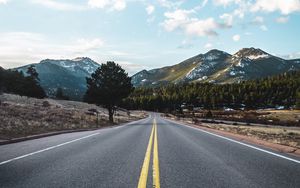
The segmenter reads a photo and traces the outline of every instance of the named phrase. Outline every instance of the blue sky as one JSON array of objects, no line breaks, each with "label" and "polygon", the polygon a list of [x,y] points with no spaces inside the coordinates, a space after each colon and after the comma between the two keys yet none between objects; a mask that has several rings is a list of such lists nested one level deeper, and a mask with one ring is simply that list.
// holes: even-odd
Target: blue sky
[{"label": "blue sky", "polygon": [[185,59],[214,48],[226,51],[232,54],[244,47],[255,47],[260,48],[272,54],[290,58],[300,57],[300,0],[168,0],[26,0],[0,0],[0,67],[11,68],[30,63],[37,63],[41,60],[47,58],[61,59],[88,56],[100,63],[110,60],[118,62],[131,74],[143,69],[155,68],[178,63]]}]

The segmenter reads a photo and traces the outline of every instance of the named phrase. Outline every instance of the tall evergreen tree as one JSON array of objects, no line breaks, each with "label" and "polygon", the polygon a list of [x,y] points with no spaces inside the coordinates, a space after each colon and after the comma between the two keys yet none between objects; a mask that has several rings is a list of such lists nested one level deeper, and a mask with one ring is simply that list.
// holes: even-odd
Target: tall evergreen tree
[{"label": "tall evergreen tree", "polygon": [[121,66],[113,62],[107,62],[106,64],[102,64],[91,76],[90,78],[87,78],[87,90],[84,99],[87,102],[94,103],[98,105],[102,105],[103,107],[107,108],[109,115],[109,121],[113,123],[113,118],[115,111],[115,106],[120,104],[123,99],[129,96],[129,95],[134,89],[131,83],[131,79],[125,71]]},{"label": "tall evergreen tree", "polygon": [[30,65],[32,66],[29,66],[26,73],[30,75],[29,76],[37,81],[40,81],[39,76],[38,78],[39,75],[37,71],[36,70],[34,65]]},{"label": "tall evergreen tree", "polygon": [[46,97],[46,94],[42,87],[41,87],[39,82],[40,80],[38,76],[40,76],[39,75],[36,70],[34,66],[32,64],[27,70],[27,74],[29,74],[29,76],[25,78],[25,84],[23,85],[24,87],[24,94],[27,96],[39,98],[43,98]]}]

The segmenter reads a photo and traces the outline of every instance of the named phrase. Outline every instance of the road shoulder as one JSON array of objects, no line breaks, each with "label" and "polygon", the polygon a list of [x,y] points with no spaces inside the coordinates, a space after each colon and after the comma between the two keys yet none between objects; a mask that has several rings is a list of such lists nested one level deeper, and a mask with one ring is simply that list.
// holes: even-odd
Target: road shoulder
[{"label": "road shoulder", "polygon": [[145,117],[145,118],[140,119],[129,122],[127,122],[119,124],[109,126],[105,126],[97,128],[78,129],[76,130],[65,130],[52,132],[40,134],[27,136],[23,137],[15,138],[7,140],[0,140],[0,145],[4,145],[16,143],[25,141],[37,139],[47,137],[63,134],[79,132],[92,131],[116,127],[128,125],[133,123],[141,121],[146,119],[149,117]]},{"label": "road shoulder", "polygon": [[300,157],[300,149],[293,147],[283,145],[269,142],[259,139],[244,135],[235,134],[233,133],[221,130],[217,130],[215,129],[206,127],[201,125],[197,125],[189,122],[176,120],[175,119],[163,117],[164,119],[178,123],[181,125],[188,126],[206,131],[212,133],[222,136],[232,139],[249,144],[255,145],[269,149],[271,149],[280,153],[288,154],[293,156]]}]

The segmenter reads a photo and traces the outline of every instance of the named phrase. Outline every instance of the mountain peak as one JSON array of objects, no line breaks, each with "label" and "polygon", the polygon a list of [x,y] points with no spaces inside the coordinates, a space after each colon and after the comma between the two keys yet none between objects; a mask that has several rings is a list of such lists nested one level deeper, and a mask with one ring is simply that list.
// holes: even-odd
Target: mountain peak
[{"label": "mountain peak", "polygon": [[213,49],[211,50],[204,54],[228,54],[225,52],[217,49]]},{"label": "mountain peak", "polygon": [[240,50],[236,53],[233,55],[241,58],[255,59],[267,58],[271,56],[271,55],[262,50],[258,48],[254,48],[253,47],[249,48],[244,48]]},{"label": "mountain peak", "polygon": [[259,48],[255,48],[251,47],[252,48],[243,48],[236,53],[234,54],[237,55],[250,55],[265,54],[269,54]]},{"label": "mountain peak", "polygon": [[71,60],[73,61],[93,61],[91,58],[87,57],[77,57],[73,59]]},{"label": "mountain peak", "polygon": [[211,50],[206,53],[202,55],[205,60],[213,61],[214,60],[228,58],[226,57],[230,55],[229,54],[223,51],[215,49],[213,49]]}]

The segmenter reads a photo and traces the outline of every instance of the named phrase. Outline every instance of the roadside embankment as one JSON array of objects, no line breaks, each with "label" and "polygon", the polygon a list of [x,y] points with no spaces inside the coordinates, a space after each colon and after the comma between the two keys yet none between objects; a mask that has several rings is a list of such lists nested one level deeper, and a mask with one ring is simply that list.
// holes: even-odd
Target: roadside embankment
[{"label": "roadside embankment", "polygon": [[[47,99],[39,99],[17,96],[19,95],[3,94],[0,97],[0,142],[3,141],[19,138],[32,137],[32,135],[41,135],[56,134],[60,132],[87,130],[92,130],[113,125],[108,121],[108,114],[106,109],[94,105],[81,102],[59,100]],[[120,109],[116,111],[115,118],[115,124],[120,124],[140,119],[146,117],[147,113],[140,111],[128,111]]]}]

